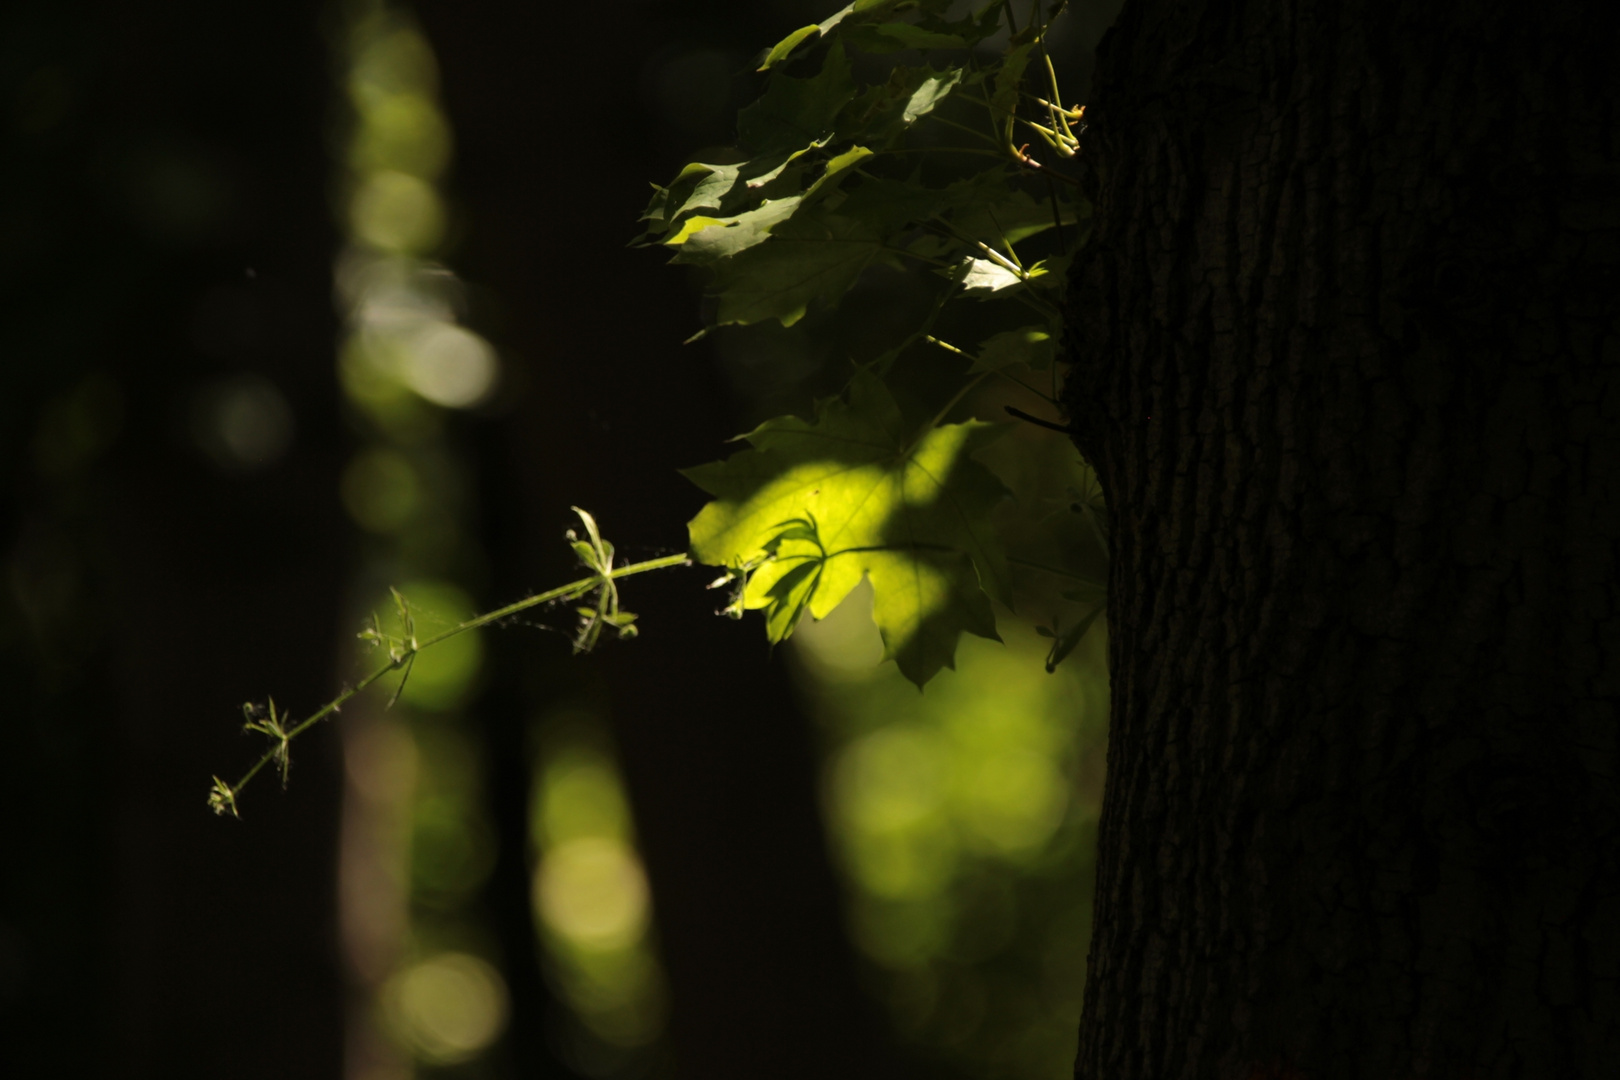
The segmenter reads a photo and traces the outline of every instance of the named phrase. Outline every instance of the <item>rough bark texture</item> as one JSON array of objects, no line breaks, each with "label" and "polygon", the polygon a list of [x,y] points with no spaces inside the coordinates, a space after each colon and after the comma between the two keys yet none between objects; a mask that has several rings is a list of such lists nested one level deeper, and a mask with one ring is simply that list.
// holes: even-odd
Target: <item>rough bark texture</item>
[{"label": "rough bark texture", "polygon": [[1103,44],[1085,143],[1099,226],[1076,268],[1068,394],[1078,445],[1102,475],[1114,522],[1110,614],[1113,711],[1096,917],[1076,1077],[1112,1080],[1276,1076],[1404,1078],[1601,1077],[1620,1063],[1620,742],[1620,617],[1615,563],[1620,524],[1620,71],[1600,4],[1464,0],[1406,5],[1318,0],[1137,0]]}]

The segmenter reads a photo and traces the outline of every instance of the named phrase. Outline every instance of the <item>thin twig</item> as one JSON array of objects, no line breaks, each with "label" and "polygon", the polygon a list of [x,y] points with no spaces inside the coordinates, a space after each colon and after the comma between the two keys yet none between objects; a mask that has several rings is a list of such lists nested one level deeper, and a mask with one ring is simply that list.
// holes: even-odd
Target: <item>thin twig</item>
[{"label": "thin twig", "polygon": [[1098,588],[1107,588],[1104,584],[1086,576],[1070,571],[1014,556],[1009,555],[1006,560],[1011,564],[1047,574],[1064,578],[1090,586]]},{"label": "thin twig", "polygon": [[1072,434],[1072,429],[1070,425],[1057,423],[1039,418],[1010,405],[1004,405],[1005,411],[1016,418],[1041,427],[1068,435]]},{"label": "thin twig", "polygon": [[235,796],[267,765],[283,754],[288,743],[309,728],[339,712],[347,702],[387,675],[402,668],[408,670],[419,652],[464,632],[480,628],[525,610],[555,601],[583,596],[595,589],[610,586],[618,579],[656,570],[690,564],[688,555],[679,554],[628,565],[572,582],[551,590],[530,596],[498,609],[467,620],[441,633],[411,646],[384,666],[360,681],[289,730],[276,746],[263,754],[235,785],[226,785],[216,778],[211,803],[219,813],[230,812],[236,816]]}]

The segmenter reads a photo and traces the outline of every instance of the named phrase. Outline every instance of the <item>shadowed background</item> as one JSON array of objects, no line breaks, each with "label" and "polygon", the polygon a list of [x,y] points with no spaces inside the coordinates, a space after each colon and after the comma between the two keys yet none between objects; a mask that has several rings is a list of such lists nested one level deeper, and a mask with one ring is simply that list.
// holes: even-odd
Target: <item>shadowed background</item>
[{"label": "shadowed background", "polygon": [[[673,470],[723,455],[728,436],[839,384],[838,370],[764,336],[681,347],[699,323],[691,285],[654,254],[624,248],[648,191],[699,146],[726,143],[759,46],[825,13],[823,2],[540,6],[429,1],[417,5],[13,3],[0,20],[7,167],[1,172],[0,462],[7,487],[0,522],[5,840],[0,884],[0,1063],[20,1074],[249,1077],[1063,1075],[1077,1012],[1103,709],[1095,676],[1046,680],[1032,635],[1006,655],[964,651],[963,672],[994,682],[999,705],[946,678],[923,698],[872,667],[870,622],[856,615],[772,656],[757,625],[719,620],[698,568],[626,585],[642,638],[570,661],[565,611],[490,633],[421,671],[396,711],[363,702],[298,744],[287,794],[266,775],[244,797],[242,822],[213,818],[202,803],[210,775],[233,779],[258,748],[239,732],[242,701],[307,710],[368,669],[353,633],[398,583],[431,625],[571,577],[569,505],[589,507],[629,559],[679,551],[702,495]],[[905,770],[911,761],[968,762],[1001,753],[1042,753],[1064,788],[1025,814],[1035,831],[991,834],[992,795]],[[907,878],[891,869],[923,850],[935,861]],[[1107,19],[1086,15],[1074,41],[1094,41]]]}]

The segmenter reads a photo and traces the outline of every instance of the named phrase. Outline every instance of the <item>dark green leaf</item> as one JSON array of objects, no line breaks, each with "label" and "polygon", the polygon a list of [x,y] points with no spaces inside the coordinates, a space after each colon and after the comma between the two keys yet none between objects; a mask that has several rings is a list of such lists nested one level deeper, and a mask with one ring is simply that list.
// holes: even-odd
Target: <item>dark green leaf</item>
[{"label": "dark green leaf", "polygon": [[1059,664],[1068,656],[1084,637],[1098,617],[1102,615],[1106,606],[1099,603],[1074,628],[1057,635],[1046,661],[1046,669],[1049,673],[1054,672]]},{"label": "dark green leaf", "polygon": [[989,371],[1020,363],[1039,370],[1049,367],[1055,353],[1055,342],[1048,328],[1043,326],[1029,326],[994,335],[981,343],[972,371]]},{"label": "dark green leaf", "polygon": [[927,114],[961,82],[963,71],[957,67],[938,70],[926,67],[896,67],[885,83],[867,88],[841,116],[840,129],[850,137],[875,146],[887,145],[904,132],[920,117]]},{"label": "dark green leaf", "polygon": [[820,72],[812,78],[793,78],[777,72],[770,75],[765,92],[760,100],[742,110],[738,116],[739,139],[743,145],[755,154],[783,151],[791,152],[819,139],[830,131],[839,112],[857,94],[848,59],[841,47],[835,45],[828,53]]},{"label": "dark green leaf", "polygon": [[[1015,244],[1054,227],[1056,223],[1051,202],[1048,198],[1037,199],[1023,190],[1004,186],[999,190],[993,190],[990,185],[977,185],[972,198],[961,201],[962,209],[951,217],[956,229],[970,237],[1000,247],[1004,244]],[[1064,225],[1075,222],[1074,206],[1060,204]]]},{"label": "dark green leaf", "polygon": [[928,30],[912,24],[891,22],[848,27],[841,32],[841,37],[863,51],[880,54],[908,49],[926,50],[931,49],[965,49],[969,42],[959,35]]},{"label": "dark green leaf", "polygon": [[678,246],[679,250],[671,261],[678,263],[708,265],[762,243],[769,238],[771,229],[791,217],[800,204],[800,196],[767,202],[758,208],[727,219],[700,217],[689,219],[682,231],[668,241],[671,246]]},{"label": "dark green leaf", "polygon": [[826,306],[836,302],[856,281],[880,248],[880,243],[839,217],[827,216],[805,221],[796,219],[777,229],[769,242],[753,246],[716,265],[708,290],[719,302],[716,325],[749,324],[774,318],[787,327],[799,322],[812,304]]},{"label": "dark green leaf", "polygon": [[990,99],[991,108],[997,123],[1006,123],[1017,106],[1021,81],[1035,45],[1034,40],[1027,40],[1013,46],[1004,56],[996,75]]}]

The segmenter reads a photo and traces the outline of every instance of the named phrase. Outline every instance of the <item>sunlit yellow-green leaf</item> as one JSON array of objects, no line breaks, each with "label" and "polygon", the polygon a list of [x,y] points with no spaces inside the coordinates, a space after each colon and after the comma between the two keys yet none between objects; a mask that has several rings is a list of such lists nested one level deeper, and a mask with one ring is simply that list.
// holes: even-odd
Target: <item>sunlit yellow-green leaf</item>
[{"label": "sunlit yellow-green leaf", "polygon": [[768,53],[757,70],[764,71],[786,58],[803,42],[808,38],[821,35],[821,27],[816,24],[810,24],[795,31],[777,43]]},{"label": "sunlit yellow-green leaf", "polygon": [[721,462],[686,471],[686,475],[716,498],[689,524],[693,554],[704,563],[720,566],[758,565],[744,598],[746,607],[766,610],[773,637],[785,637],[804,610],[818,619],[828,614],[866,576],[875,588],[874,614],[889,657],[919,686],[952,661],[960,632],[996,637],[989,598],[1008,599],[1006,559],[990,515],[1007,491],[972,455],[1003,432],[1006,426],[979,422],[934,426],[919,434],[905,424],[892,397],[877,378],[862,371],[853,382],[847,399],[824,402],[814,423],[790,417],[769,421],[747,437],[753,447]]},{"label": "sunlit yellow-green leaf", "polygon": [[863,146],[856,146],[837,155],[828,161],[825,171],[804,194],[806,200],[832,186],[845,171],[857,165],[863,160],[872,156],[873,151]]},{"label": "sunlit yellow-green leaf", "polygon": [[695,215],[684,220],[677,232],[664,241],[666,246],[681,246],[696,233],[711,226],[725,227],[728,223],[724,219]]},{"label": "sunlit yellow-green leaf", "polygon": [[733,217],[720,219],[700,216],[689,218],[678,233],[666,242],[669,246],[680,246],[681,250],[672,261],[704,265],[732,255],[765,241],[773,228],[793,214],[801,200],[796,196],[789,199],[766,201],[758,208]]}]

